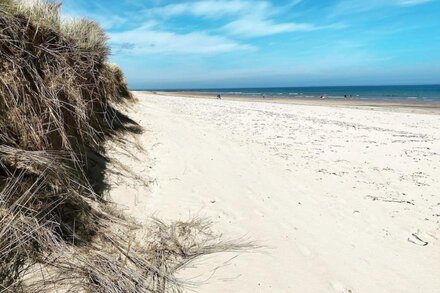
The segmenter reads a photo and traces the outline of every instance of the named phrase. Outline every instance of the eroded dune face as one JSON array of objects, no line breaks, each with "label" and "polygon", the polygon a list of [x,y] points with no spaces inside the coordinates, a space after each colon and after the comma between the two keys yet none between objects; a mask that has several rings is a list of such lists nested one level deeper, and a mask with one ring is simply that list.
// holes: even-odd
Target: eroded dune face
[{"label": "eroded dune face", "polygon": [[113,106],[131,97],[118,69],[107,64],[108,49],[104,32],[93,22],[84,20],[61,23],[57,5],[42,1],[1,1],[0,20],[0,203],[0,249],[1,263],[0,272],[1,286],[11,291],[17,290],[24,270],[35,262],[40,262],[49,255],[58,253],[64,245],[89,243],[101,228],[102,213],[93,205],[102,202],[100,198],[102,179],[90,172],[92,166],[103,164],[105,152],[102,146],[105,141],[117,132],[125,121],[121,120],[122,114]]}]

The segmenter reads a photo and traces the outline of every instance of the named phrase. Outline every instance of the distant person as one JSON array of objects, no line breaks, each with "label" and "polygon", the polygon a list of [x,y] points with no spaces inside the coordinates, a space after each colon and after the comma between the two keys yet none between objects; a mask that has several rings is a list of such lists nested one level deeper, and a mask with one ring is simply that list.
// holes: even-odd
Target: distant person
[{"label": "distant person", "polygon": [[217,96],[217,99],[221,99],[221,95],[219,93]]}]

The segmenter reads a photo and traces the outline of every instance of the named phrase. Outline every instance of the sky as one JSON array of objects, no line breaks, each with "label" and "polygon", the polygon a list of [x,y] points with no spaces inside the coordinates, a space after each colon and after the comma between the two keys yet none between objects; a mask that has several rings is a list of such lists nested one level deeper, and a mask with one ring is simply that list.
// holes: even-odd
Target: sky
[{"label": "sky", "polygon": [[164,89],[306,86],[359,85],[440,84],[440,0],[280,0],[274,1],[222,0],[179,1],[153,0],[63,0],[62,13],[66,18],[77,17],[92,18],[101,24],[108,34],[112,53],[109,60],[123,69],[131,89]]}]

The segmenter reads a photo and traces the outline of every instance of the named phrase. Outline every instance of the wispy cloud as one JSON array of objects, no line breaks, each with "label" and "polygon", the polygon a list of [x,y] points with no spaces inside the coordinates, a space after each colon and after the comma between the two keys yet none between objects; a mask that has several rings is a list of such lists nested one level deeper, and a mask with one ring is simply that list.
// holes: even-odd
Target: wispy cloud
[{"label": "wispy cloud", "polygon": [[432,0],[371,0],[367,1],[363,0],[340,0],[338,4],[335,7],[334,15],[339,15],[351,13],[361,13],[383,8],[385,7],[402,6],[414,6],[423,4],[434,1]]},{"label": "wispy cloud", "polygon": [[233,21],[224,26],[224,30],[231,34],[244,36],[249,37],[257,37],[271,35],[281,33],[293,32],[298,31],[310,31],[315,30],[320,28],[312,24],[304,23],[276,23],[271,20],[252,17],[245,17],[240,19]]},{"label": "wispy cloud", "polygon": [[[303,32],[322,28],[312,24],[288,22],[277,22],[270,17],[280,12],[280,7],[275,7],[268,1],[257,1],[240,0],[236,1],[226,0],[203,0],[152,7],[142,12],[154,21],[149,20],[134,29],[111,33],[110,41],[114,50],[117,54],[126,53],[139,55],[150,54],[219,54],[233,51],[256,50],[255,46],[236,41],[237,37],[259,37],[282,33],[299,31]],[[169,19],[178,16],[189,16],[207,21],[222,18],[222,26],[209,30],[194,30],[183,33],[176,30],[164,29]],[[302,0],[293,0],[286,6],[290,8],[300,3]]]},{"label": "wispy cloud", "polygon": [[206,18],[213,19],[211,18],[229,17],[229,22],[223,26],[222,31],[226,33],[238,36],[251,37],[259,37],[283,33],[296,32],[306,32],[321,29],[336,28],[338,25],[327,25],[319,26],[310,23],[292,22],[277,22],[274,16],[292,8],[302,2],[301,0],[293,0],[283,6],[274,6],[268,1],[253,1],[241,0],[237,1],[225,0],[204,0],[198,1],[167,5],[150,9],[145,12],[149,15],[168,18],[183,15],[191,15],[195,17]]},{"label": "wispy cloud", "polygon": [[138,28],[132,30],[110,34],[110,41],[114,48],[120,53],[126,53],[139,55],[156,53],[154,54],[212,54],[243,50],[254,50],[253,46],[242,44],[222,36],[211,35],[204,32],[192,32],[184,34],[178,34],[174,32],[158,30],[155,22],[149,22]]},{"label": "wispy cloud", "polygon": [[146,10],[145,12],[150,15],[164,17],[169,17],[181,15],[192,15],[197,17],[212,18],[219,18],[219,17],[251,13],[258,13],[267,12],[271,5],[269,2],[263,1],[256,2],[243,0],[239,1],[223,0],[203,0],[201,1],[197,1],[166,5],[161,7],[157,7]]},{"label": "wispy cloud", "polygon": [[342,29],[348,26],[342,23],[337,23],[326,25],[321,26],[308,23],[298,23],[292,22],[280,23],[276,23],[269,19],[248,17],[244,17],[235,21],[233,21],[224,26],[223,29],[227,32],[231,34],[236,35],[247,37],[260,37],[277,34],[283,33],[300,32],[306,32],[327,29]]}]

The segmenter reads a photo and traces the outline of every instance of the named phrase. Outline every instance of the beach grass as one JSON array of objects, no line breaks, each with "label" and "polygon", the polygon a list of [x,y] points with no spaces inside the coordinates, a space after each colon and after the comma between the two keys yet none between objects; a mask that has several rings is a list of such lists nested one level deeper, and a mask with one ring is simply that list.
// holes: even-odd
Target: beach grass
[{"label": "beach grass", "polygon": [[197,220],[167,224],[156,220],[147,225],[141,225],[122,216],[103,196],[106,187],[105,170],[109,161],[104,144],[108,141],[123,141],[122,136],[128,132],[139,133],[143,130],[122,111],[127,104],[135,101],[128,89],[121,70],[108,62],[109,49],[105,32],[94,22],[85,19],[62,21],[59,12],[59,4],[38,0],[34,1],[0,0],[0,292],[34,292],[64,290],[72,292],[152,292],[181,291],[182,283],[174,277],[176,271],[198,256],[226,250],[240,250],[252,245],[222,241],[210,231],[205,221]]}]

